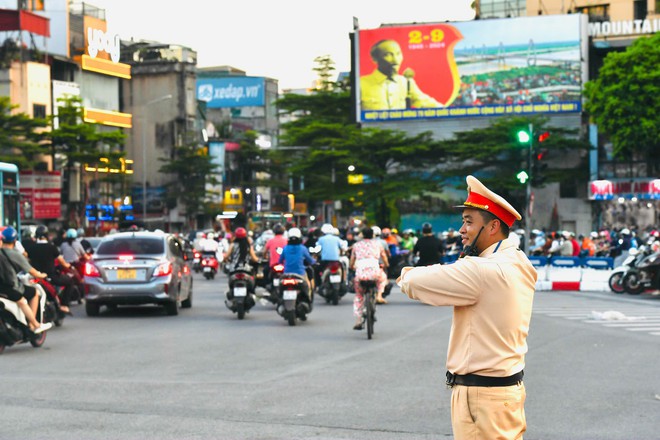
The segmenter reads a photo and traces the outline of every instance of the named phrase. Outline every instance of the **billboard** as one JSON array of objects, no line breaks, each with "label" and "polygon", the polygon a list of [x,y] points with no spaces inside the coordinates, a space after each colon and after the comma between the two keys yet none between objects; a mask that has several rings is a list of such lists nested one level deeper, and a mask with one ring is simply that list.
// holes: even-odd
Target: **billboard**
[{"label": "billboard", "polygon": [[225,77],[221,78],[197,78],[197,99],[207,103],[207,108],[225,108],[251,106],[265,106],[265,79],[262,77]]},{"label": "billboard", "polygon": [[584,15],[574,14],[474,21],[468,22],[391,26],[359,31],[355,41],[357,101],[357,115],[361,122],[411,119],[444,118],[580,112],[582,84],[586,73],[586,43],[587,19]]},{"label": "billboard", "polygon": [[61,213],[61,192],[62,184],[61,173],[58,171],[28,171],[20,171],[20,192],[21,200],[22,218],[38,220],[41,219],[56,219],[60,217]]}]

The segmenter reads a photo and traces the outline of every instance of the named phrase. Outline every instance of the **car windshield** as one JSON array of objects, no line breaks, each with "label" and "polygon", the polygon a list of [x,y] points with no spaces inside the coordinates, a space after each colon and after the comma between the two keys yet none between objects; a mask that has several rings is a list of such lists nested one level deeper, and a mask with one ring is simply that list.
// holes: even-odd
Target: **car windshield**
[{"label": "car windshield", "polygon": [[97,255],[138,254],[144,255],[161,254],[164,252],[164,241],[160,238],[141,238],[131,237],[129,238],[121,238],[105,240],[100,244],[97,250]]}]

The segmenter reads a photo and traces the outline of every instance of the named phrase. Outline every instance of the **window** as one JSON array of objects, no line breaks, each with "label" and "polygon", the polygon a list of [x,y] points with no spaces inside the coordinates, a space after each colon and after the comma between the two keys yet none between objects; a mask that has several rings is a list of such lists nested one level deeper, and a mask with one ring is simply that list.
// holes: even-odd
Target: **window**
[{"label": "window", "polygon": [[496,18],[517,17],[526,15],[526,0],[480,0],[478,9],[480,18]]},{"label": "window", "polygon": [[161,238],[135,238],[131,237],[129,238],[105,239],[99,246],[97,253],[99,255],[112,255],[125,254],[134,255],[138,254],[155,255],[164,254],[164,240]]},{"label": "window", "polygon": [[37,119],[37,118],[41,119],[45,119],[46,117],[46,107],[45,105],[37,104],[33,104],[33,118]]},{"label": "window", "polygon": [[583,7],[576,8],[576,12],[579,13],[587,14],[590,22],[596,22],[609,21],[609,5],[595,5],[591,6]]},{"label": "window", "polygon": [[[634,2],[634,19],[638,20],[637,19],[641,20],[646,19],[648,10],[647,9],[647,1],[645,0],[637,0],[635,1]],[[657,5],[656,7],[656,12],[657,10]]]}]

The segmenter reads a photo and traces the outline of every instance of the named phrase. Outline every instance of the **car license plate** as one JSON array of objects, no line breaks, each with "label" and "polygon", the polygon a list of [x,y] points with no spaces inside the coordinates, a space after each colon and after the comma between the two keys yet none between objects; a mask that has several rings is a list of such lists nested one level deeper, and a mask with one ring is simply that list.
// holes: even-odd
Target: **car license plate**
[{"label": "car license plate", "polygon": [[247,294],[247,288],[245,287],[235,287],[234,290],[234,296],[237,297],[245,297]]},{"label": "car license plate", "polygon": [[330,275],[330,282],[333,283],[340,283],[341,281],[341,275]]},{"label": "car license plate", "polygon": [[118,269],[117,272],[117,280],[135,280],[137,277],[136,270],[134,269]]},{"label": "car license plate", "polygon": [[203,271],[206,272],[211,272],[212,268],[207,266],[208,267],[204,267]]},{"label": "car license plate", "polygon": [[298,291],[296,290],[284,290],[283,295],[283,299],[286,300],[295,300],[297,297]]},{"label": "car license plate", "polygon": [[275,286],[279,286],[280,284],[280,279],[276,278],[274,279],[273,280],[273,285]]}]

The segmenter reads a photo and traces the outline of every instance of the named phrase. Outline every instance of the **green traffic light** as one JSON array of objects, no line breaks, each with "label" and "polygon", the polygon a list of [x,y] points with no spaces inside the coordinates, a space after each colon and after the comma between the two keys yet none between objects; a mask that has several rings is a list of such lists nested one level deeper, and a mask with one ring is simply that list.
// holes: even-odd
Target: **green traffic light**
[{"label": "green traffic light", "polygon": [[525,184],[526,182],[529,178],[529,176],[526,171],[522,170],[524,171],[520,171],[516,176],[518,180],[519,180],[521,184]]},{"label": "green traffic light", "polygon": [[528,143],[530,140],[530,135],[527,131],[523,130],[521,130],[517,132],[517,137],[519,142],[522,143]]}]

